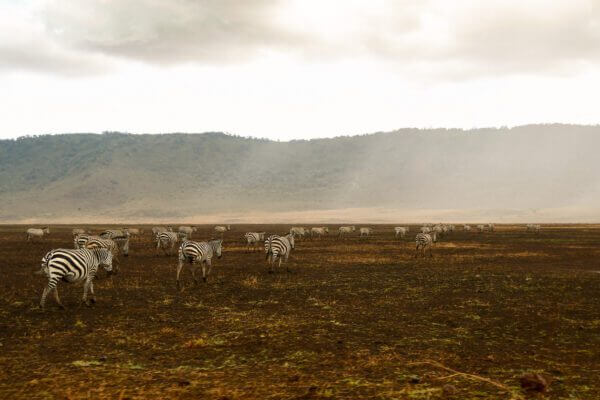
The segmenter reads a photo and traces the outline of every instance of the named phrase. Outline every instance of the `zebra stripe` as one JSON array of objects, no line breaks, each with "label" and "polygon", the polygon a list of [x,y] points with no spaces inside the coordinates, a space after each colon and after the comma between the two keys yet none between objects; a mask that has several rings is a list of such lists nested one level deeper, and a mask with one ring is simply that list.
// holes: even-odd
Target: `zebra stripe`
[{"label": "zebra stripe", "polygon": [[244,236],[247,242],[247,250],[249,251],[251,246],[253,251],[256,249],[256,245],[257,245],[259,241],[264,240],[264,238],[265,232],[246,232]]},{"label": "zebra stripe", "polygon": [[156,252],[158,253],[159,249],[163,250],[164,254],[170,255],[175,245],[179,240],[179,235],[173,232],[166,231],[157,234],[155,238],[156,238]]},{"label": "zebra stripe", "polygon": [[280,268],[283,259],[286,263],[286,268],[288,272],[289,270],[287,263],[291,250],[295,248],[294,236],[291,233],[285,236],[271,235],[265,242],[265,249],[266,259],[269,260],[269,273],[273,272],[272,266],[279,257],[279,266]]},{"label": "zebra stripe", "polygon": [[428,233],[421,233],[417,234],[415,239],[416,245],[415,258],[418,257],[419,251],[421,249],[422,256],[425,257],[425,252],[426,248],[429,248],[430,257],[432,257],[432,244],[437,242],[437,235],[435,231],[430,234]]},{"label": "zebra stripe", "polygon": [[222,240],[212,240],[208,242],[197,242],[188,240],[184,240],[179,249],[179,255],[176,280],[178,289],[181,289],[179,277],[184,261],[187,261],[190,265],[191,273],[196,285],[197,283],[196,274],[195,276],[196,268],[195,263],[200,263],[202,267],[202,273],[203,281],[207,282],[207,277],[210,273],[212,269],[212,259],[215,255],[220,259],[222,255]]},{"label": "zebra stripe", "polygon": [[93,286],[93,280],[96,274],[99,265],[103,265],[108,272],[112,272],[112,253],[106,249],[58,249],[48,252],[42,259],[42,266],[40,273],[44,274],[48,279],[48,284],[44,290],[40,302],[42,310],[45,306],[46,298],[50,291],[54,290],[54,296],[57,303],[60,307],[64,309],[58,294],[57,285],[60,280],[70,283],[78,282],[85,279],[83,296],[83,300],[89,307],[90,303],[87,299],[88,289],[91,293],[91,304],[96,302]]},{"label": "zebra stripe", "polygon": [[125,257],[129,256],[128,255],[129,243],[129,237],[127,236],[123,238],[121,237],[116,237],[112,239],[106,239],[94,237],[89,238],[89,239],[85,245],[85,248],[105,248],[110,250],[115,258],[119,253],[120,250]]}]

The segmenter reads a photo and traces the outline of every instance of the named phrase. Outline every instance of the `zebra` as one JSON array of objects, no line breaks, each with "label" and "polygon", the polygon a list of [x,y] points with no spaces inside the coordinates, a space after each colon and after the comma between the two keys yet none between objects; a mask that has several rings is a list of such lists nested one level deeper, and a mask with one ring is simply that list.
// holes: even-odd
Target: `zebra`
[{"label": "zebra", "polygon": [[287,263],[291,250],[295,248],[294,234],[289,234],[285,236],[271,235],[265,242],[265,249],[266,259],[269,260],[269,273],[273,273],[273,265],[279,257],[279,269],[281,266],[282,260],[285,259],[286,265],[286,269],[289,273],[289,268]]},{"label": "zebra", "polygon": [[443,229],[441,225],[435,225],[431,230],[431,231],[436,233],[437,235],[441,237],[443,234]]},{"label": "zebra", "polygon": [[355,232],[356,229],[355,226],[342,226],[338,228],[338,236],[339,238],[343,238],[346,234],[351,234],[349,233]]},{"label": "zebra", "polygon": [[408,231],[408,228],[406,227],[395,227],[394,229],[396,239],[399,235],[403,239]]},{"label": "zebra", "polygon": [[307,230],[303,227],[292,227],[289,232],[289,233],[294,234],[294,235],[299,237],[303,237],[307,234]]},{"label": "zebra", "polygon": [[158,254],[159,249],[162,249],[164,253],[170,255],[175,245],[179,240],[179,235],[173,232],[166,231],[156,234],[155,239],[156,237],[156,253]]},{"label": "zebra", "polygon": [[85,247],[85,246],[89,240],[93,238],[96,239],[102,239],[98,236],[86,234],[79,234],[74,237],[74,247],[75,249],[79,249]]},{"label": "zebra", "polygon": [[494,224],[493,223],[489,223],[488,222],[487,227],[490,232],[494,232],[495,228]]},{"label": "zebra", "polygon": [[329,228],[327,227],[314,227],[310,229],[311,238],[314,238],[312,237],[317,236],[320,238],[324,235],[329,234]]},{"label": "zebra", "polygon": [[415,239],[416,245],[415,258],[417,258],[419,253],[419,249],[420,249],[423,257],[425,257],[425,251],[428,247],[430,256],[432,258],[432,245],[437,242],[437,234],[434,230],[432,233],[418,233]]},{"label": "zebra", "polygon": [[463,227],[463,230],[467,232],[470,231],[471,231],[471,226],[465,224]]},{"label": "zebra", "polygon": [[129,235],[124,237],[116,237],[112,239],[108,239],[93,237],[88,239],[88,240],[85,244],[85,248],[106,248],[110,250],[115,258],[115,261],[119,262],[116,258],[120,252],[126,257],[128,256],[129,244]]},{"label": "zebra", "polygon": [[264,240],[264,238],[265,232],[246,232],[244,236],[247,242],[247,249],[249,252],[251,245],[253,252],[256,248],[256,244],[257,245],[259,241]]},{"label": "zebra", "polygon": [[[190,265],[191,273],[196,285],[198,282],[195,274],[196,270],[195,263],[198,262],[202,264],[202,271],[203,281],[207,283],[207,277],[210,273],[212,269],[212,259],[215,255],[220,259],[222,255],[222,239],[208,241],[206,242],[197,242],[185,239],[179,248],[179,255],[176,280],[177,282],[177,288],[181,290],[180,280],[179,279],[181,270],[182,270],[184,261],[187,261]],[[206,269],[208,266],[208,273]]]},{"label": "zebra", "polygon": [[111,239],[119,237],[124,237],[129,235],[128,233],[128,229],[126,228],[122,228],[124,229],[116,229],[106,230],[102,232],[99,236],[104,239]]},{"label": "zebra", "polygon": [[478,226],[477,224],[477,229],[479,233],[483,233],[485,229],[485,225],[481,224],[479,224]]},{"label": "zebra", "polygon": [[230,230],[230,225],[225,225],[227,226],[215,226],[214,229],[217,233],[221,233],[221,235],[225,234],[223,233]]},{"label": "zebra", "polygon": [[450,232],[454,232],[455,230],[455,225],[452,224],[448,226],[448,231]]},{"label": "zebra", "polygon": [[183,233],[185,234],[188,239],[191,239],[192,237],[193,232],[197,232],[197,228],[192,226],[181,226],[178,228],[178,232]]},{"label": "zebra", "polygon": [[539,233],[541,228],[542,227],[538,224],[528,224],[527,227],[527,231],[531,231],[535,233]]},{"label": "zebra", "polygon": [[432,230],[431,228],[427,226],[423,226],[422,228],[421,226],[421,233],[422,233],[426,234],[431,232]]},{"label": "zebra", "polygon": [[48,228],[47,226],[40,229],[36,228],[31,228],[27,229],[26,233],[27,235],[27,241],[30,241],[32,238],[37,237],[42,237],[45,235],[49,235],[50,233],[49,226]]},{"label": "zebra", "polygon": [[[58,282],[62,280],[69,283],[84,281],[84,289],[82,301],[88,306],[96,302],[93,285],[93,280],[97,272],[99,265],[102,265],[110,275],[113,269],[112,264],[113,257],[111,252],[107,249],[56,249],[47,253],[42,259],[42,263],[41,270],[37,273],[46,275],[48,279],[48,284],[44,289],[40,302],[40,307],[44,310],[47,295],[54,290],[54,297],[60,308],[65,309],[59,298],[57,287]],[[92,297],[88,300],[87,295],[89,289]]]},{"label": "zebra", "polygon": [[373,228],[365,227],[361,227],[360,230],[360,237],[366,236],[366,237],[370,236],[373,230],[371,229]]}]

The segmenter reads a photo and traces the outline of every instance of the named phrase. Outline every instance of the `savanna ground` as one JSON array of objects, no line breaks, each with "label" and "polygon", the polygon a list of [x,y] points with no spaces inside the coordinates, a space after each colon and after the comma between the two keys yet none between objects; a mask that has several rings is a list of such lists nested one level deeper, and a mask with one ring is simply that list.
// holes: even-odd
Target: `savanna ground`
[{"label": "savanna ground", "polygon": [[[50,248],[72,247],[71,226],[51,227],[51,236],[26,244],[23,226],[0,226],[0,399],[104,398],[309,399],[472,399],[503,399],[542,396],[555,399],[600,399],[600,226],[545,226],[539,235],[525,232],[522,226],[499,225],[495,233],[465,233],[461,231],[450,234],[434,247],[434,258],[413,259],[415,226],[405,240],[394,240],[391,226],[375,226],[375,235],[368,239],[350,238],[341,242],[332,238],[298,241],[289,263],[291,274],[282,269],[268,275],[263,252],[248,253],[242,242],[243,232],[253,230],[282,233],[290,226],[235,226],[226,234],[223,258],[217,261],[208,282],[194,287],[188,270],[183,275],[185,290],[178,293],[175,284],[176,256],[156,256],[150,234],[132,240],[129,258],[121,258],[120,273],[110,280],[101,272],[96,282],[97,304],[89,308],[81,304],[82,285],[58,284],[66,311],[59,310],[50,295],[45,313],[37,307],[46,279],[31,273],[39,268],[41,258]],[[520,387],[519,378],[530,371],[552,375],[552,383],[544,395],[525,393]],[[212,227],[202,226],[195,239],[211,238]],[[437,363],[460,372],[475,374],[475,378],[446,371]]]}]

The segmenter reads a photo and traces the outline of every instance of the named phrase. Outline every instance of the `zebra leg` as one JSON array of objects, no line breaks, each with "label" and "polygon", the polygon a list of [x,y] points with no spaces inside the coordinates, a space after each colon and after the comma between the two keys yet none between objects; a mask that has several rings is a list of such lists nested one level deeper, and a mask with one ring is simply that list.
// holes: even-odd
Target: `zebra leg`
[{"label": "zebra leg", "polygon": [[86,306],[90,306],[92,304],[88,301],[87,297],[87,293],[89,289],[90,283],[91,282],[88,276],[84,284],[84,289],[82,301]]},{"label": "zebra leg", "polygon": [[415,251],[415,256],[413,257],[417,258],[418,256],[419,247],[417,243]]},{"label": "zebra leg", "polygon": [[60,308],[64,310],[65,308],[63,304],[61,302],[59,296],[57,287],[55,287],[54,290],[54,297],[56,302]]},{"label": "zebra leg", "polygon": [[42,296],[40,302],[40,306],[42,310],[45,308],[45,304],[47,295],[51,289],[49,286],[46,286],[43,291]]},{"label": "zebra leg", "polygon": [[432,247],[430,244],[429,249],[429,254],[431,258],[432,256]]},{"label": "zebra leg", "polygon": [[182,289],[180,283],[180,273],[183,266],[183,261],[180,255],[178,262],[176,278],[177,285],[177,289],[181,290]]},{"label": "zebra leg", "polygon": [[92,303],[96,303],[96,299],[94,290],[93,281],[90,281],[90,283],[89,287],[91,296],[90,297],[90,302]]},{"label": "zebra leg", "polygon": [[[207,267],[208,265],[208,270],[205,277],[203,277],[205,283],[206,281],[207,283],[207,278],[210,274],[212,270],[212,264],[211,260],[207,260],[206,263]],[[204,273],[204,270],[203,271]]]},{"label": "zebra leg", "polygon": [[[196,286],[198,285],[198,281],[196,275],[196,270],[197,268],[195,264],[192,264],[190,268],[191,270],[192,276],[194,281],[194,285]],[[204,264],[202,264],[203,274],[204,276]]]},{"label": "zebra leg", "polygon": [[290,271],[288,262],[289,254],[290,253],[286,254],[285,259],[286,270],[289,274]]}]

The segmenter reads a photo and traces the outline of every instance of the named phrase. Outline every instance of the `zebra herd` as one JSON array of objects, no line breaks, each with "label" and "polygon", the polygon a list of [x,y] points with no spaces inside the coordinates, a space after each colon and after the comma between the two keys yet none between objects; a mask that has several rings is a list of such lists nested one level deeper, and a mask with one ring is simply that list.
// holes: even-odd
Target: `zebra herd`
[{"label": "zebra herd", "polygon": [[[53,292],[57,304],[62,307],[57,289],[58,282],[62,280],[69,283],[84,282],[83,301],[88,305],[95,302],[93,281],[101,265],[109,274],[118,270],[113,268],[113,261],[119,264],[119,255],[128,256],[130,237],[142,235],[144,230],[135,228],[109,229],[94,235],[84,229],[76,228],[72,230],[74,249],[53,249],[42,258],[41,269],[37,272],[48,277],[48,283],[43,292],[40,304],[43,309],[49,292]],[[156,254],[173,255],[175,248],[178,244],[178,261],[176,277],[177,288],[181,289],[180,275],[185,263],[189,265],[194,283],[198,282],[196,275],[197,268],[201,267],[203,280],[206,281],[212,269],[212,259],[221,258],[223,250],[223,234],[231,229],[230,225],[214,227],[214,232],[221,235],[221,239],[213,239],[201,242],[191,241],[192,235],[199,230],[194,226],[179,226],[176,233],[172,227],[154,226],[152,230],[156,244]],[[263,242],[269,273],[273,273],[273,267],[276,263],[280,269],[284,262],[288,271],[287,262],[297,239],[322,239],[329,234],[329,227],[324,226],[307,228],[294,225],[286,235],[271,235],[265,238],[267,232],[245,232],[246,251],[254,251]],[[432,258],[432,247],[438,240],[455,231],[456,227],[451,224],[423,224],[415,238],[415,259],[419,256],[425,257],[427,250]],[[344,239],[358,231],[358,238],[368,238],[375,231],[369,227],[339,226],[337,239]],[[49,227],[27,229],[27,241],[50,234]],[[399,226],[393,228],[395,238],[404,238],[410,231],[409,226]],[[495,232],[494,223],[476,225],[476,232]],[[528,224],[525,231],[539,233],[541,228],[539,224]],[[462,228],[464,232],[471,232],[472,226],[465,224]],[[88,300],[88,291],[91,295]]]}]

